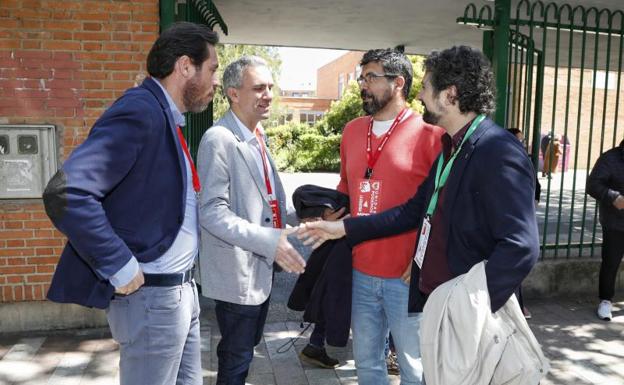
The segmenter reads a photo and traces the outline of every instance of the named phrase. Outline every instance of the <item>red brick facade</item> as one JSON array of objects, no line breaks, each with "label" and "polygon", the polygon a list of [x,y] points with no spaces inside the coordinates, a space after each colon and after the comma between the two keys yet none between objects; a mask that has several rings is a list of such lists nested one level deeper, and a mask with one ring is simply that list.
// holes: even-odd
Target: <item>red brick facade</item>
[{"label": "red brick facade", "polygon": [[[56,1],[34,0],[1,0],[0,8],[0,124],[53,124],[57,127],[59,160],[64,159],[86,136],[90,128],[108,105],[144,76],[146,55],[158,34],[159,24],[158,0],[60,0]],[[0,200],[0,302],[43,300],[65,239],[48,221],[40,199]]]},{"label": "red brick facade", "polygon": [[348,51],[348,52],[331,62],[325,65],[317,70],[317,83],[316,98],[333,99],[335,100],[340,98],[343,90],[347,87],[348,83],[356,78],[358,74],[357,71],[364,52],[356,51]]}]

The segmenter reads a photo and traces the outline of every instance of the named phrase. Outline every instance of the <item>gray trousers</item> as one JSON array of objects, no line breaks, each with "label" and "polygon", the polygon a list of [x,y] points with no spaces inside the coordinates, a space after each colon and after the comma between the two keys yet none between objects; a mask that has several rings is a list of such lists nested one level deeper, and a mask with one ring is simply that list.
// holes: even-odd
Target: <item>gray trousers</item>
[{"label": "gray trousers", "polygon": [[199,318],[200,309],[197,290],[194,281],[183,285],[168,287],[143,287],[129,296],[115,296],[106,312],[113,338],[120,344],[120,385],[199,385],[203,383],[201,365],[201,348]]}]

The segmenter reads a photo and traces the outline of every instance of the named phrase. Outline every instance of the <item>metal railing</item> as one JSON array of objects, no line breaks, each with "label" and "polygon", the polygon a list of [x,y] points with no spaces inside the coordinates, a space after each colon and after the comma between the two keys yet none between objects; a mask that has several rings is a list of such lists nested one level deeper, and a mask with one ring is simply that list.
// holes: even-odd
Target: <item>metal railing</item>
[{"label": "metal railing", "polygon": [[[501,125],[521,128],[525,135],[525,144],[538,171],[543,170],[543,161],[548,150],[551,156],[555,138],[560,138],[562,153],[558,163],[559,172],[540,179],[543,186],[542,201],[538,207],[543,257],[553,258],[596,255],[601,242],[595,201],[585,194],[585,180],[595,161],[602,152],[617,145],[623,133],[618,124],[624,115],[620,112],[623,50],[624,46],[624,11],[523,0],[518,3],[513,14],[508,0],[497,0],[495,13],[487,3],[479,8],[473,3],[466,6],[463,17],[458,18],[458,23],[473,25],[484,30],[484,42],[492,37],[492,32],[501,27],[509,29],[509,42],[506,53],[494,46],[490,51],[492,62],[507,61],[506,84],[497,90],[505,95],[498,107]],[[516,16],[509,18],[507,26],[501,26],[496,13],[502,10]]]}]

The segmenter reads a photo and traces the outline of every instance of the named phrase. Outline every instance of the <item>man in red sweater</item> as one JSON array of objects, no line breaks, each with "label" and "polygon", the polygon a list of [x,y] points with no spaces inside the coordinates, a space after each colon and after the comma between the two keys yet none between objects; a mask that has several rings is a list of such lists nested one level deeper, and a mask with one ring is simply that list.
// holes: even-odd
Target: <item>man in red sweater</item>
[{"label": "man in red sweater", "polygon": [[[362,216],[377,213],[398,205],[410,198],[427,175],[441,148],[440,138],[444,132],[441,128],[427,124],[405,104],[412,82],[412,65],[404,54],[395,50],[378,49],[366,52],[361,62],[362,70],[358,80],[364,109],[368,116],[355,119],[345,126],[341,146],[341,179],[337,189],[350,197],[352,216]],[[409,280],[416,236],[416,230],[395,236],[366,242],[353,248],[352,324],[354,357],[360,385],[382,385],[388,383],[384,353],[385,339],[389,328],[394,339],[403,385],[421,384],[422,378],[419,343],[420,316],[408,316]]]}]

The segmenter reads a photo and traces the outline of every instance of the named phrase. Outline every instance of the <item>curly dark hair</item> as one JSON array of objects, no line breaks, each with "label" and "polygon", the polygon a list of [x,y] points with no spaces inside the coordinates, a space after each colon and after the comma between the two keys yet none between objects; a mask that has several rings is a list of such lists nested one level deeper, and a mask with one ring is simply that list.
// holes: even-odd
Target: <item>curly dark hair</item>
[{"label": "curly dark hair", "polygon": [[411,88],[413,77],[413,69],[411,63],[405,54],[395,49],[374,49],[366,52],[360,62],[361,67],[372,62],[377,62],[381,64],[385,73],[392,74],[400,74],[405,80],[405,84],[402,90],[402,93],[405,99],[407,99]]},{"label": "curly dark hair", "polygon": [[494,77],[489,60],[479,50],[466,46],[456,46],[442,51],[434,51],[427,57],[424,63],[425,69],[430,75],[430,81],[433,89],[436,94],[454,85],[457,90],[457,100],[459,104],[459,108],[462,113],[473,112],[480,114],[491,114],[495,108],[495,96]]}]

